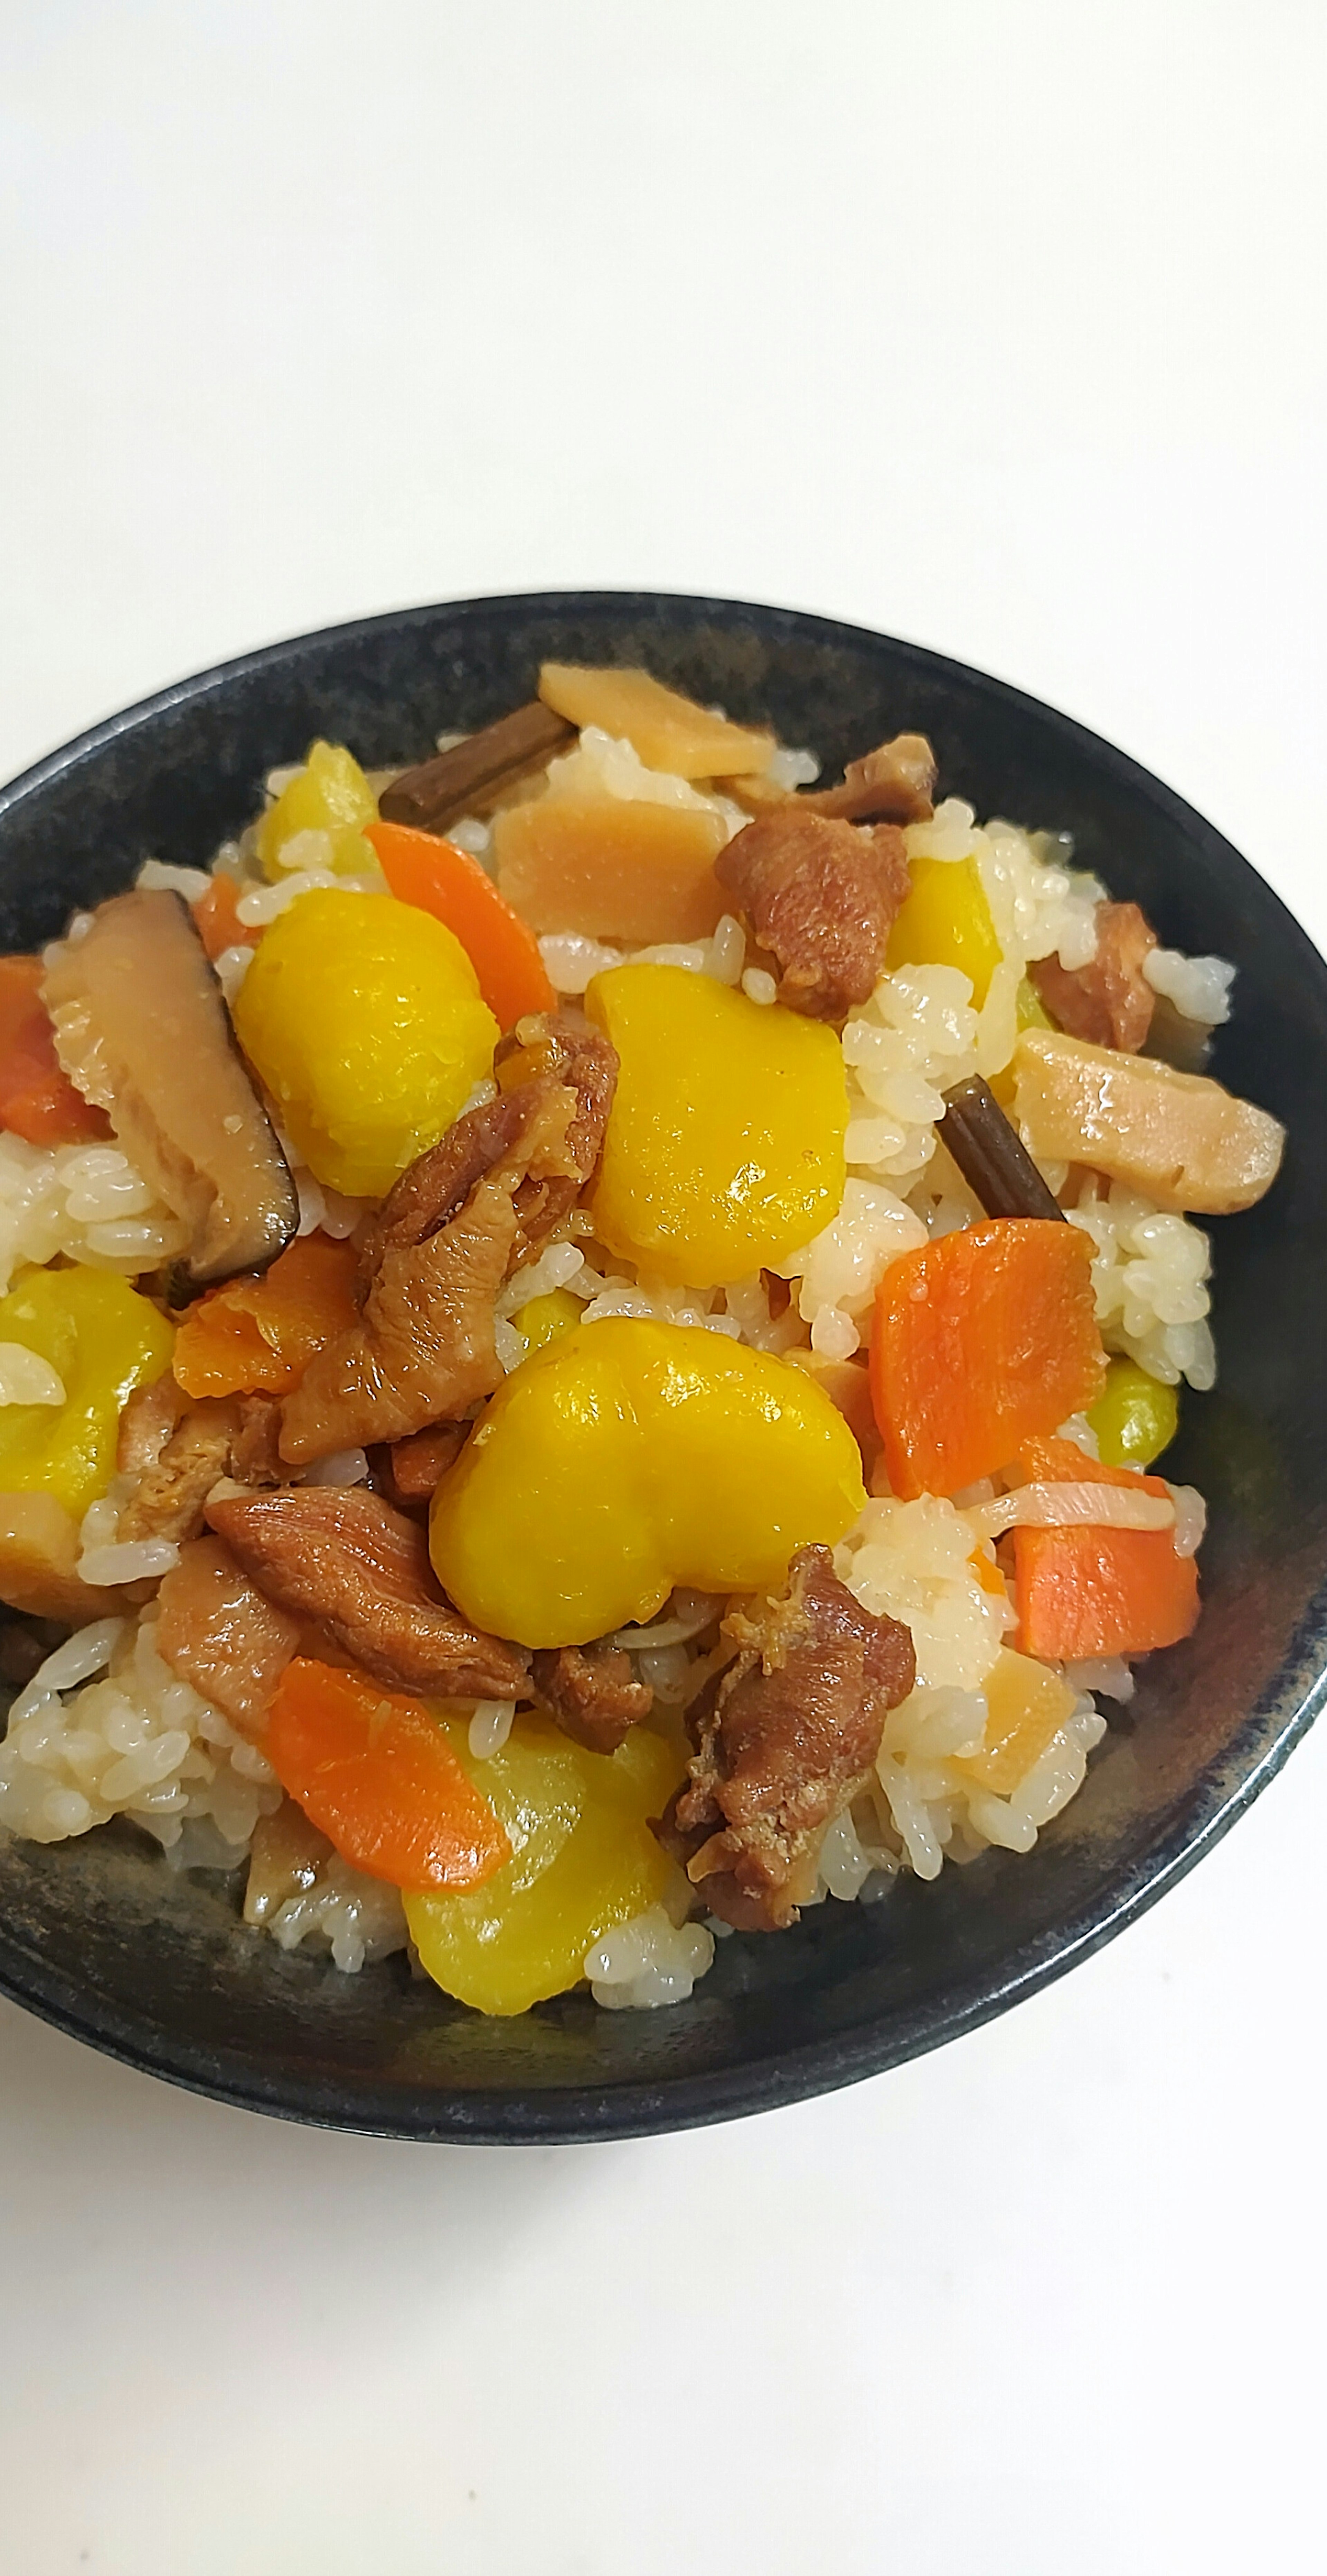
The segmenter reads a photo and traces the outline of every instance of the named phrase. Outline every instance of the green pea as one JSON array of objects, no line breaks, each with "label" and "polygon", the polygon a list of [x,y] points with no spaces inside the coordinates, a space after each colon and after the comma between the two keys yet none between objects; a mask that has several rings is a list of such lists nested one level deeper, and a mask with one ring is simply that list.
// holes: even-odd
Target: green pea
[{"label": "green pea", "polygon": [[1148,1466],[1166,1449],[1176,1434],[1179,1407],[1177,1390],[1156,1380],[1133,1359],[1120,1357],[1110,1361],[1105,1391],[1086,1417],[1096,1435],[1102,1462],[1113,1465]]}]

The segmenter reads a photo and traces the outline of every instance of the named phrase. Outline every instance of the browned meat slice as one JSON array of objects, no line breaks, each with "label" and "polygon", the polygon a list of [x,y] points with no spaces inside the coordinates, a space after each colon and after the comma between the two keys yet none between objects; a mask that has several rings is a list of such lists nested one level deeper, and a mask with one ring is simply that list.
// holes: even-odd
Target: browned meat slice
[{"label": "browned meat slice", "polygon": [[585,1646],[538,1650],[532,1660],[531,1679],[536,1696],[573,1740],[596,1753],[612,1754],[622,1742],[633,1724],[649,1713],[653,1696],[651,1688],[633,1677],[629,1655],[602,1642]]},{"label": "browned meat slice", "polygon": [[199,1538],[182,1546],[179,1563],[164,1576],[159,1591],[158,1649],[167,1664],[224,1713],[240,1731],[256,1741],[264,1735],[276,1683],[301,1642],[301,1627],[254,1586],[225,1545],[215,1538]]},{"label": "browned meat slice", "polygon": [[458,1118],[433,1147],[408,1166],[367,1226],[362,1242],[360,1278],[371,1283],[386,1248],[410,1249],[431,1239],[462,1209],[478,1185],[512,1156],[521,1141],[527,1106],[513,1095],[500,1096]]},{"label": "browned meat slice", "polygon": [[899,824],[930,818],[938,768],[932,746],[925,737],[903,733],[846,766],[843,783],[839,787],[811,792],[804,801],[822,815],[848,819],[880,818]]},{"label": "browned meat slice", "polygon": [[562,1224],[598,1165],[617,1081],[618,1056],[610,1041],[580,1015],[564,1010],[556,1014],[526,1015],[499,1045],[494,1068],[502,1091],[509,1093],[515,1084],[537,1079],[565,1084],[574,1092],[576,1104],[566,1131],[568,1172],[531,1172],[516,1193],[519,1259],[523,1260]]},{"label": "browned meat slice", "polygon": [[915,1662],[911,1635],[898,1621],[872,1618],[836,1578],[828,1549],[813,1545],[794,1556],[785,1595],[735,1608],[723,1625],[738,1650],[735,1660],[706,1692],[692,1722],[698,1738],[689,1778],[661,1825],[661,1838],[678,1854],[707,1906],[742,1928],[781,1928],[796,1919],[795,1884],[821,1830],[858,1793],[878,1754],[885,1716],[914,1686]]},{"label": "browned meat slice", "polygon": [[407,1505],[429,1500],[441,1478],[458,1457],[472,1426],[467,1422],[437,1424],[392,1445],[383,1455],[392,1499]]},{"label": "browned meat slice", "polygon": [[611,1049],[561,1022],[528,1021],[525,1054],[548,1056],[525,1080],[520,1056],[509,1060],[517,1079],[491,1103],[468,1113],[395,1184],[366,1237],[360,1272],[366,1284],[361,1319],[314,1358],[284,1407],[280,1454],[294,1466],[343,1448],[397,1442],[440,1420],[455,1420],[495,1387],[501,1375],[494,1342],[494,1301],[505,1276],[568,1210],[597,1161],[617,1062]]},{"label": "browned meat slice", "polygon": [[1157,945],[1157,938],[1137,904],[1106,902],[1097,907],[1097,955],[1084,967],[1067,971],[1054,955],[1031,963],[1028,972],[1041,999],[1057,1026],[1069,1035],[1125,1053],[1139,1052],[1149,1036],[1156,996],[1143,971],[1144,960]]},{"label": "browned meat slice", "polygon": [[137,1488],[120,1510],[116,1538],[123,1542],[153,1538],[177,1541],[195,1537],[203,1524],[203,1503],[211,1487],[226,1474],[239,1427],[237,1407],[232,1401],[212,1399],[192,1404],[155,1459],[144,1465]]},{"label": "browned meat slice", "polygon": [[813,1018],[836,1020],[869,997],[883,968],[890,927],[910,887],[903,834],[889,823],[865,828],[807,813],[791,803],[770,810],[737,834],[714,862],[717,879],[746,915],[756,943],[773,955],[780,969],[779,1000]]},{"label": "browned meat slice", "polygon": [[117,1436],[116,1467],[121,1475],[140,1475],[159,1458],[164,1445],[179,1422],[188,1401],[169,1370],[163,1376],[131,1393],[120,1414]]},{"label": "browned meat slice", "polygon": [[455,1418],[493,1389],[501,1375],[494,1342],[494,1300],[516,1254],[515,1192],[533,1164],[563,1162],[572,1095],[561,1086],[527,1088],[466,1115],[441,1142],[407,1171],[385,1202],[364,1250],[368,1284],[360,1320],[315,1356],[284,1406],[280,1452],[294,1466],[347,1447],[396,1441],[441,1418]]},{"label": "browned meat slice", "polygon": [[244,1570],[271,1600],[298,1618],[314,1621],[331,1645],[389,1688],[477,1698],[511,1698],[528,1693],[527,1660],[518,1649],[475,1631],[444,1600],[433,1578],[424,1532],[418,1524],[362,1488],[313,1487],[274,1493],[216,1495],[208,1506],[207,1519]]},{"label": "browned meat slice", "polygon": [[281,1407],[276,1399],[259,1394],[189,1401],[169,1374],[131,1395],[121,1415],[117,1443],[117,1471],[139,1480],[120,1510],[117,1535],[120,1541],[160,1538],[178,1542],[196,1537],[203,1525],[203,1502],[212,1485],[228,1473],[242,1483],[257,1486],[280,1483],[285,1477],[277,1447]]},{"label": "browned meat slice", "polygon": [[904,733],[847,765],[841,785],[827,789],[792,793],[764,777],[734,778],[724,782],[727,791],[748,811],[760,814],[775,805],[794,804],[797,810],[837,819],[880,819],[902,824],[931,817],[938,763],[926,737]]},{"label": "browned meat slice", "polygon": [[230,1473],[241,1484],[256,1486],[270,1486],[285,1482],[286,1472],[279,1453],[281,1406],[279,1399],[262,1393],[250,1393],[237,1398],[238,1424],[231,1452]]}]

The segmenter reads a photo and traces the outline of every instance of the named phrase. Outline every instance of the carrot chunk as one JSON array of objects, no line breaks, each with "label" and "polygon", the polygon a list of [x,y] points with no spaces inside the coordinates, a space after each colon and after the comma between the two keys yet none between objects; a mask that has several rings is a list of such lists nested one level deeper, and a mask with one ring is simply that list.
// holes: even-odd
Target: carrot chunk
[{"label": "carrot chunk", "polygon": [[345,1859],[363,1872],[407,1890],[464,1890],[481,1885],[512,1856],[508,1835],[489,1804],[472,1785],[440,1727],[422,1702],[385,1692],[365,1675],[297,1657],[287,1665],[274,1695],[264,1748],[283,1786]]},{"label": "carrot chunk", "polygon": [[239,888],[229,875],[221,873],[213,876],[207,890],[192,906],[193,919],[209,959],[213,962],[228,949],[237,945],[255,945],[258,933],[241,923],[238,917]]},{"label": "carrot chunk", "polygon": [[[1179,1556],[1172,1533],[1077,1526],[1070,1528],[1018,1528],[1012,1533],[1016,1601],[1021,1625],[1016,1642],[1025,1654],[1056,1661],[1143,1653],[1178,1641],[1192,1632],[1200,1612],[1196,1558]],[[1030,1481],[1103,1483],[1164,1497],[1168,1490],[1165,1480],[1090,1460],[1073,1443],[1050,1439],[1026,1444],[1020,1462]]]},{"label": "carrot chunk", "polygon": [[0,956],[0,1125],[36,1145],[52,1147],[108,1138],[113,1132],[105,1111],[84,1098],[58,1064],[52,1026],[40,995],[45,970],[36,956]]},{"label": "carrot chunk", "polygon": [[1090,1241],[1079,1230],[1051,1219],[1010,1219],[966,1228],[904,1255],[889,1265],[878,1292],[871,1356],[872,1395],[891,1487],[902,1498],[953,1493],[1005,1467],[1028,1440],[1050,1432],[1070,1414],[1097,1400],[1106,1366],[1094,1315]]},{"label": "carrot chunk", "polygon": [[173,1365],[177,1383],[190,1397],[221,1396],[239,1392],[285,1393],[295,1386],[312,1356],[358,1319],[354,1290],[358,1258],[353,1246],[316,1232],[293,1241],[264,1274],[237,1278],[204,1296],[187,1313],[176,1334]]},{"label": "carrot chunk", "polygon": [[365,834],[374,847],[393,896],[437,918],[461,941],[475,969],[483,999],[505,1032],[525,1013],[551,1010],[557,1000],[540,956],[535,933],[505,901],[479,862],[460,848],[432,833],[396,823],[370,823]]}]

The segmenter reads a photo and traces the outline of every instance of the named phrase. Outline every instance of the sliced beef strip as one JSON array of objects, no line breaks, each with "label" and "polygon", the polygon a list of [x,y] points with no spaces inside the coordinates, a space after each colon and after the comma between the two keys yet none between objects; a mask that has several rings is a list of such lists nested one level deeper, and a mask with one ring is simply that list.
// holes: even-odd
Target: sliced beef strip
[{"label": "sliced beef strip", "polygon": [[406,1507],[429,1501],[441,1478],[458,1457],[472,1426],[469,1422],[438,1423],[391,1445],[381,1453],[385,1487],[389,1499]]},{"label": "sliced beef strip", "polygon": [[157,1643],[164,1662],[216,1706],[247,1736],[258,1741],[265,1734],[271,1701],[282,1672],[301,1644],[301,1626],[259,1590],[220,1539],[205,1536],[182,1545],[179,1564],[167,1573],[160,1586]]},{"label": "sliced beef strip", "polygon": [[774,958],[780,970],[779,1000],[813,1018],[839,1020],[869,997],[883,969],[890,928],[910,888],[903,833],[890,823],[864,827],[807,813],[792,803],[769,810],[736,835],[715,861],[715,876],[747,917],[754,940]]},{"label": "sliced beef strip", "polygon": [[650,1687],[633,1676],[629,1655],[601,1641],[593,1644],[535,1651],[530,1675],[535,1697],[550,1712],[565,1733],[588,1750],[607,1755],[617,1750],[634,1723],[648,1714],[654,1697]]},{"label": "sliced beef strip", "polygon": [[1132,1054],[1143,1047],[1150,1031],[1156,997],[1143,971],[1144,960],[1159,943],[1145,916],[1137,904],[1105,902],[1096,908],[1097,954],[1086,966],[1068,971],[1054,955],[1031,963],[1028,974],[1053,1021],[1069,1036]]},{"label": "sliced beef strip", "polygon": [[[363,1304],[361,1319],[314,1358],[284,1407],[280,1453],[293,1466],[346,1447],[395,1443],[439,1421],[456,1420],[497,1385],[501,1373],[494,1341],[494,1303],[502,1282],[568,1211],[597,1162],[617,1065],[613,1051],[559,1021],[522,1021],[533,1068],[492,1102],[467,1114],[397,1181],[367,1235],[361,1261]],[[527,1070],[513,1057],[507,1074]]]},{"label": "sliced beef strip", "polygon": [[692,1719],[698,1741],[688,1780],[659,1826],[661,1839],[679,1855],[707,1908],[744,1928],[779,1929],[797,1918],[793,1888],[822,1828],[849,1803],[873,1770],[886,1713],[913,1688],[915,1661],[911,1635],[899,1622],[871,1617],[836,1577],[828,1548],[814,1546],[796,1553],[782,1597],[752,1602],[730,1613],[723,1630],[738,1649],[734,1661],[706,1691]]},{"label": "sliced beef strip", "polygon": [[518,1649],[472,1629],[442,1597],[432,1574],[424,1531],[418,1524],[363,1488],[305,1486],[281,1492],[215,1495],[207,1507],[208,1522],[249,1577],[270,1600],[296,1618],[313,1621],[331,1646],[389,1688],[486,1699],[528,1697],[527,1657]]}]

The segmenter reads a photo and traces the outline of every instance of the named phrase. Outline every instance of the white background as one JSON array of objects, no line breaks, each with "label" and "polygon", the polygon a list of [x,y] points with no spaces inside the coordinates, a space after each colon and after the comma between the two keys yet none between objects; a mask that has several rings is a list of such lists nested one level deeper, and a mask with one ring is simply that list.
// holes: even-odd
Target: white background
[{"label": "white background", "polygon": [[[1042,0],[477,0],[9,0],[0,12],[2,775],[169,678],[275,636],[396,604],[512,587],[646,585],[766,597],[880,625],[999,672],[1115,738],[1210,814],[1326,937],[1321,848],[1323,12],[1316,0]],[[984,2033],[843,2096],[714,2132],[584,2151],[444,2151],[298,2132],[170,2092],[0,2006],[0,2568],[5,2576],[361,2576],[669,2576],[684,2566],[736,2576],[1223,2576],[1312,2563],[1321,2526],[1320,1887],[1327,1739],[1319,1736],[1197,1875],[1103,1955]]]}]

